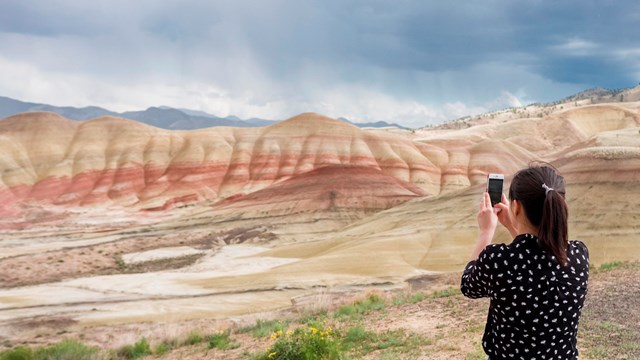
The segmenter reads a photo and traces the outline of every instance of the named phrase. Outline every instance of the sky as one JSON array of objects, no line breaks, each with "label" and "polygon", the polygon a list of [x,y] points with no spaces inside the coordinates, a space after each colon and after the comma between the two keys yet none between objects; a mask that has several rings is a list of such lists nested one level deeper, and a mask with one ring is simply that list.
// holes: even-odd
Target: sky
[{"label": "sky", "polygon": [[116,111],[140,110],[160,105],[204,111],[219,116],[235,115],[241,118],[285,119],[309,111],[359,122],[388,121],[416,128],[464,116],[537,102],[554,101],[592,87],[616,89],[636,86],[640,80],[640,2],[636,0],[552,0],[416,1],[406,0],[273,0],[269,1],[109,0],[0,0],[0,96],[61,106],[99,106]]}]

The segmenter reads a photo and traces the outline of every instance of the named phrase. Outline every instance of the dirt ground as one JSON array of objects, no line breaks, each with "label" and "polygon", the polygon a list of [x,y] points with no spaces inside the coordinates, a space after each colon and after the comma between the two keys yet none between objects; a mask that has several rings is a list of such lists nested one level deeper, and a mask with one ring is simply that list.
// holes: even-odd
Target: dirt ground
[{"label": "dirt ground", "polygon": [[[206,341],[195,345],[178,347],[166,354],[149,358],[171,360],[202,359],[249,359],[255,354],[265,350],[273,341],[266,337],[255,337],[241,328],[253,325],[257,319],[266,320],[273,319],[283,321],[291,328],[302,326],[308,316],[320,316],[337,329],[344,331],[350,327],[359,326],[376,333],[398,330],[420,337],[421,343],[409,353],[393,352],[387,349],[369,351],[366,355],[351,355],[351,358],[378,359],[485,359],[480,344],[489,303],[487,299],[474,300],[463,297],[457,290],[460,273],[452,273],[441,276],[429,276],[416,279],[404,290],[371,290],[354,293],[333,294],[320,292],[315,296],[299,298],[294,301],[295,305],[277,312],[263,313],[221,320],[199,320],[169,324],[143,324],[95,327],[83,333],[67,333],[57,334],[40,340],[53,341],[66,337],[78,337],[88,343],[108,348],[137,341],[135,335],[146,337],[152,345],[173,339],[184,339],[190,333],[210,334],[225,329],[231,331],[231,337],[238,347],[228,350],[207,349]],[[640,262],[615,264],[611,269],[592,270],[590,279],[588,296],[580,323],[579,346],[581,358],[589,360],[606,359],[640,359],[640,281]],[[363,317],[347,320],[335,317],[336,309],[362,298],[373,291],[385,300],[384,308],[366,313]],[[420,293],[419,301],[397,301],[414,297]]]}]

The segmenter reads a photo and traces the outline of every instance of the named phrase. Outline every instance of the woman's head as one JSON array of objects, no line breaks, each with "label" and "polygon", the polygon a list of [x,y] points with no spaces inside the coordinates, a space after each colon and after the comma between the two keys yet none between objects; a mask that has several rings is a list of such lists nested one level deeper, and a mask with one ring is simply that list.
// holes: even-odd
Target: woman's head
[{"label": "woman's head", "polygon": [[560,264],[566,265],[567,261],[566,251],[568,244],[568,211],[565,201],[565,185],[564,178],[558,174],[554,168],[547,165],[534,166],[521,170],[514,175],[509,191],[509,198],[511,202],[516,201],[520,204],[529,223],[538,229],[538,242],[541,247],[556,257]]}]

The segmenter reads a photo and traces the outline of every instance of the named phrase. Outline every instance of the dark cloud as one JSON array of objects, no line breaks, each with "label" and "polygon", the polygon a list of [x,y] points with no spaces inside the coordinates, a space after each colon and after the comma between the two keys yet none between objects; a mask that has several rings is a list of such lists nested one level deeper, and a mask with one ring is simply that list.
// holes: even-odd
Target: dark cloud
[{"label": "dark cloud", "polygon": [[0,56],[11,61],[33,65],[43,72],[71,73],[129,84],[144,82],[163,82],[171,84],[198,82],[215,86],[221,92],[256,105],[290,101],[295,110],[301,106],[319,106],[321,97],[332,89],[363,88],[385,94],[399,101],[415,101],[433,107],[442,106],[444,102],[460,101],[474,108],[492,102],[506,92],[531,100],[544,101],[566,96],[571,91],[598,86],[616,88],[636,85],[640,71],[640,49],[636,42],[640,35],[640,3],[635,1],[517,1],[499,0],[459,2],[404,0],[246,1],[126,1],[122,0],[74,1],[70,0],[32,1],[5,0],[0,5]]}]

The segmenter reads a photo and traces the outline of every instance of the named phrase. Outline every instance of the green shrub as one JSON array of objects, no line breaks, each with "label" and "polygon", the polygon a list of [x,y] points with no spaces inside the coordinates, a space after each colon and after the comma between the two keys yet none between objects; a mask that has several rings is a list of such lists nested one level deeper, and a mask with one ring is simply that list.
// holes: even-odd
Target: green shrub
[{"label": "green shrub", "polygon": [[403,338],[395,334],[391,333],[389,334],[384,334],[387,336],[382,337],[377,345],[378,349],[386,349],[392,347],[397,347],[404,346],[406,342]]},{"label": "green shrub", "polygon": [[375,334],[371,332],[367,331],[360,325],[358,325],[349,329],[344,337],[343,341],[348,348],[351,345],[365,341],[371,340],[371,339],[375,338]]},{"label": "green shrub", "polygon": [[117,268],[118,268],[119,271],[124,271],[127,269],[127,265],[123,259],[122,256],[118,255],[116,255],[113,257]]},{"label": "green shrub", "polygon": [[434,298],[441,298],[448,297],[461,294],[460,289],[451,287],[449,288],[431,293],[429,297],[433,299]]},{"label": "green shrub", "polygon": [[231,340],[229,331],[219,331],[214,334],[208,337],[208,347],[211,349],[216,348],[222,350],[232,349],[237,348],[240,346],[238,343]]},{"label": "green shrub", "polygon": [[28,347],[19,347],[15,349],[3,352],[0,355],[0,360],[90,360],[95,358],[99,349],[88,346],[76,340],[67,339],[46,347],[41,347],[35,350],[35,351]]},{"label": "green shrub", "polygon": [[204,339],[203,335],[199,332],[194,330],[189,333],[186,338],[182,343],[182,345],[193,345],[201,343]]},{"label": "green shrub", "polygon": [[17,347],[17,348],[0,353],[0,360],[30,360],[34,359],[33,351],[27,347]]},{"label": "green shrub", "polygon": [[621,261],[611,261],[613,262],[609,262],[601,264],[598,270],[598,271],[603,272],[609,271],[615,269],[622,267],[625,263]]},{"label": "green shrub", "polygon": [[346,334],[342,340],[342,348],[348,351],[357,353],[361,355],[367,354],[373,350],[373,345],[377,339],[377,335],[373,332],[367,331],[360,325],[358,325],[349,329]]},{"label": "green shrub", "polygon": [[173,347],[167,342],[163,342],[158,344],[157,344],[153,352],[154,354],[160,356],[165,354],[169,352]]},{"label": "green shrub", "polygon": [[240,328],[238,332],[243,333],[251,333],[254,338],[262,338],[267,337],[272,334],[279,330],[283,331],[287,328],[289,321],[265,320],[257,320],[256,324],[252,326]]},{"label": "green shrub", "polygon": [[268,348],[266,352],[257,356],[258,360],[305,360],[328,359],[340,359],[340,343],[336,334],[330,327],[325,328],[321,326],[309,326],[307,327],[300,327],[292,331],[288,331],[284,332],[280,330],[275,332],[271,338],[276,341]]},{"label": "green shrub", "polygon": [[301,324],[308,324],[316,322],[321,322],[327,319],[328,315],[327,311],[325,310],[320,310],[322,311],[312,312],[306,312],[299,318],[297,322]]},{"label": "green shrub", "polygon": [[93,347],[88,346],[76,340],[71,339],[67,339],[53,345],[36,350],[35,355],[35,359],[40,360],[85,360],[90,360],[95,358],[98,351],[98,349]]},{"label": "green shrub", "polygon": [[377,310],[384,309],[386,305],[383,299],[378,295],[373,293],[368,295],[365,299],[359,300],[350,305],[346,305],[341,307],[336,311],[335,316],[338,317],[342,317],[347,316],[352,318],[368,313],[368,312]]},{"label": "green shrub", "polygon": [[152,354],[150,346],[148,342],[145,338],[139,339],[139,341],[132,345],[128,345],[118,349],[117,354],[120,358],[129,359],[133,360]]},{"label": "green shrub", "polygon": [[421,292],[417,292],[411,295],[405,294],[401,294],[394,298],[393,303],[395,305],[400,305],[408,303],[415,304],[424,300],[424,294]]},{"label": "green shrub", "polygon": [[420,302],[424,299],[424,294],[420,292],[417,292],[410,297],[409,302],[411,302],[413,304]]}]

